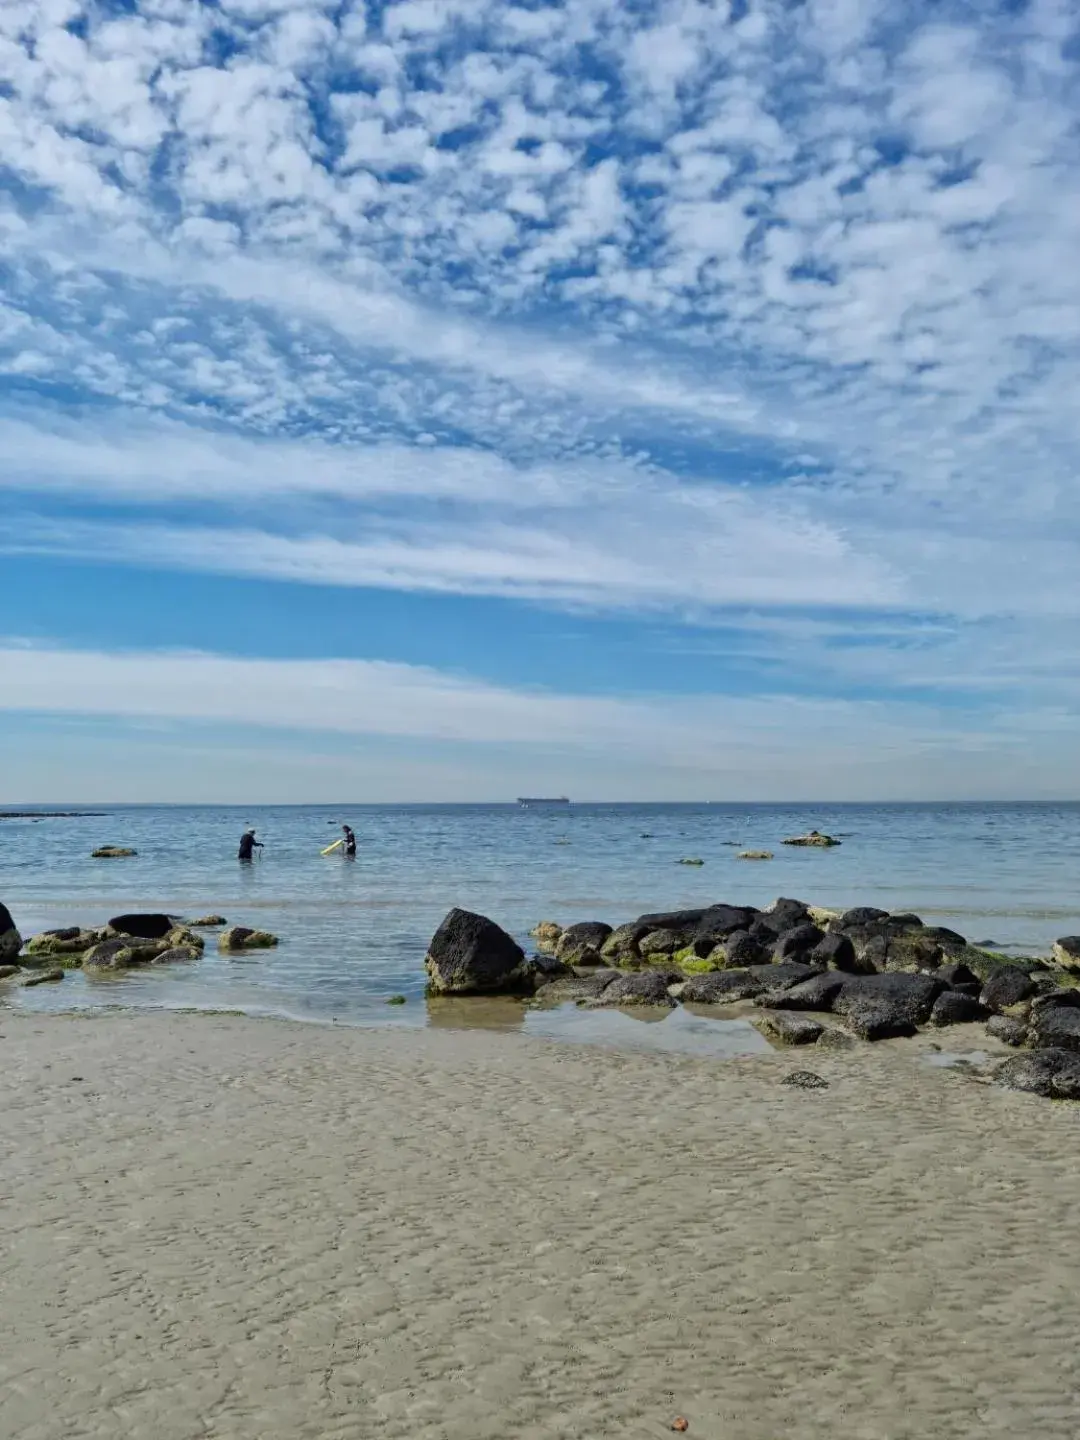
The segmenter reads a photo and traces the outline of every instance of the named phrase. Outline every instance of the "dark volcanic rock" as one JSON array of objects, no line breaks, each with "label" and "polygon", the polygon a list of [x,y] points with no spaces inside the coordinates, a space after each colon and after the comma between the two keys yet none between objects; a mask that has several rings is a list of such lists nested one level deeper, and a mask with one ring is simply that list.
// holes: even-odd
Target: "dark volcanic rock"
[{"label": "dark volcanic rock", "polygon": [[639,927],[635,924],[625,924],[614,929],[603,943],[600,952],[603,960],[617,964],[630,964],[640,960],[639,940],[640,936]]},{"label": "dark volcanic rock", "polygon": [[593,1003],[603,1006],[649,1005],[668,1007],[674,1006],[675,1002],[668,992],[668,986],[681,981],[683,977],[676,972],[664,970],[646,970],[639,972],[621,975],[605,987]]},{"label": "dark volcanic rock", "polygon": [[959,991],[950,989],[941,993],[935,1001],[931,1012],[930,1023],[936,1026],[945,1026],[960,1023],[969,1023],[985,1017],[986,1012],[978,999]]},{"label": "dark volcanic rock", "polygon": [[530,989],[532,984],[524,971],[525,955],[512,938],[489,918],[455,907],[449,912],[431,941],[425,963],[432,991],[443,994],[492,993],[502,991],[513,992]]},{"label": "dark volcanic rock", "polygon": [[965,937],[954,931],[945,927],[925,926],[921,932],[924,938],[940,946],[946,954],[954,954],[961,953],[968,948]]},{"label": "dark volcanic rock", "polygon": [[815,924],[804,922],[782,933],[774,948],[774,954],[777,960],[802,959],[825,939],[824,934]]},{"label": "dark volcanic rock", "polygon": [[683,986],[680,997],[684,1003],[708,1004],[733,1004],[760,994],[764,987],[763,981],[747,969],[730,969],[722,971],[691,976]]},{"label": "dark volcanic rock", "polygon": [[780,990],[786,990],[819,973],[814,967],[795,960],[787,960],[775,963],[749,967],[749,973],[761,980],[764,988]]},{"label": "dark volcanic rock", "polygon": [[12,917],[6,906],[0,903],[0,961],[12,959],[18,955],[22,947],[22,937],[16,928]]},{"label": "dark volcanic rock", "polygon": [[762,912],[762,919],[773,928],[778,936],[786,931],[810,921],[809,907],[805,902],[781,896],[767,911]]},{"label": "dark volcanic rock", "polygon": [[988,1021],[986,1027],[986,1033],[1008,1045],[1016,1047],[1022,1046],[1026,1042],[1028,1026],[1025,1022],[1017,1018],[1000,1015],[993,1015]]},{"label": "dark volcanic rock", "polygon": [[779,938],[780,930],[769,916],[763,914],[756,917],[749,926],[749,935],[760,944],[767,946],[770,950]]},{"label": "dark volcanic rock", "polygon": [[133,913],[116,916],[108,922],[108,927],[114,934],[130,936],[151,940],[162,939],[173,929],[174,923],[170,917],[164,914],[152,913]]},{"label": "dark volcanic rock", "polygon": [[850,937],[841,933],[825,934],[821,941],[812,949],[807,957],[808,962],[825,968],[848,973],[873,973],[872,968],[864,970],[862,964],[858,959]]},{"label": "dark volcanic rock", "polygon": [[1011,965],[1002,965],[991,972],[983,987],[980,998],[989,1011],[999,1012],[1029,999],[1036,994],[1037,988],[1026,971]]},{"label": "dark volcanic rock", "polygon": [[708,906],[699,908],[676,911],[647,913],[640,916],[633,924],[639,935],[661,929],[671,929],[689,936],[697,927],[706,913]]},{"label": "dark volcanic rock", "polygon": [[696,954],[701,958],[705,958],[730,935],[747,930],[758,914],[751,908],[721,904],[710,907],[703,914],[694,930],[692,942]]},{"label": "dark volcanic rock", "polygon": [[1032,1007],[1028,1035],[1029,1043],[1036,1048],[1051,1048],[1080,1052],[1080,1009],[1076,1000],[1063,998],[1073,996],[1077,992],[1067,991],[1040,998]]},{"label": "dark volcanic rock", "polygon": [[764,1013],[754,1019],[753,1023],[758,1030],[771,1038],[790,1045],[804,1045],[816,1043],[825,1028],[820,1023],[805,1016],[778,1011],[774,1013]]},{"label": "dark volcanic rock", "polygon": [[684,947],[685,934],[669,929],[658,929],[649,932],[641,938],[639,947],[642,957],[669,957]]},{"label": "dark volcanic rock", "polygon": [[1080,1056],[1062,1048],[1042,1048],[1019,1054],[1004,1061],[995,1074],[996,1083],[1005,1088],[1049,1097],[1076,1098],[1080,1093]]},{"label": "dark volcanic rock", "polygon": [[965,963],[949,963],[938,968],[935,972],[936,977],[952,988],[960,986],[973,986],[980,990],[982,983],[979,978]]},{"label": "dark volcanic rock", "polygon": [[770,950],[745,931],[740,931],[728,936],[723,945],[725,965],[730,968],[743,968],[768,962]]},{"label": "dark volcanic rock", "polygon": [[834,1011],[845,1016],[851,1029],[863,1039],[872,1040],[914,1033],[917,1026],[928,1021],[935,1001],[944,987],[935,977],[915,974],[895,973],[870,976],[854,976],[847,979],[841,992],[833,1004]]},{"label": "dark volcanic rock", "polygon": [[855,927],[864,927],[888,920],[889,912],[869,906],[861,906],[848,910],[841,915],[839,922],[839,928],[843,930]]},{"label": "dark volcanic rock", "polygon": [[612,933],[612,926],[602,922],[580,922],[564,929],[556,944],[555,953],[557,959],[567,965],[581,964],[586,954],[596,957],[585,963],[599,963],[601,949]]},{"label": "dark volcanic rock", "polygon": [[843,989],[847,977],[840,972],[826,972],[812,976],[786,989],[766,990],[760,998],[760,1004],[790,1010],[830,1011],[833,1007],[834,1001]]},{"label": "dark volcanic rock", "polygon": [[184,962],[190,962],[199,958],[199,952],[186,947],[177,947],[173,946],[156,954],[150,962],[154,965],[165,965]]}]

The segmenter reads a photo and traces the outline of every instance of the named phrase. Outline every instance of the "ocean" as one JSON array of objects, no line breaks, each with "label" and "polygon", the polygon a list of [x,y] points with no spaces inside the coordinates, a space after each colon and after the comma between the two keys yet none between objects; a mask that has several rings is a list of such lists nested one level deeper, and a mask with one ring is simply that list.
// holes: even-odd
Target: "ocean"
[{"label": "ocean", "polygon": [[[428,939],[453,904],[488,914],[529,947],[528,930],[541,919],[625,921],[644,911],[725,901],[765,905],[781,894],[840,909],[860,903],[914,912],[1009,952],[1046,953],[1056,936],[1080,932],[1080,804],[717,805],[579,805],[524,809],[514,805],[214,807],[109,807],[101,817],[0,820],[0,895],[23,934],[71,924],[99,924],[123,910],[162,910],[189,918],[209,911],[280,935],[280,948],[243,957],[219,956],[210,931],[204,959],[190,965],[94,978],[73,971],[62,984],[14,991],[1,1005],[44,1011],[120,1006],[218,1009],[350,1025],[485,1025],[659,1048],[714,1049],[728,1043],[710,1023],[681,1010],[649,1027],[625,1016],[537,1011],[511,1001],[425,1001],[423,959]],[[841,838],[839,848],[796,850],[779,842],[814,827]],[[357,831],[357,859],[319,855],[345,821]],[[252,865],[237,863],[237,840],[252,825],[266,845]],[[89,852],[103,843],[135,848],[136,859],[92,860]],[[739,849],[770,849],[776,858],[760,863],[736,859]],[[387,1008],[390,995],[407,996],[406,1006]],[[681,858],[702,859],[700,868],[679,865]]]}]

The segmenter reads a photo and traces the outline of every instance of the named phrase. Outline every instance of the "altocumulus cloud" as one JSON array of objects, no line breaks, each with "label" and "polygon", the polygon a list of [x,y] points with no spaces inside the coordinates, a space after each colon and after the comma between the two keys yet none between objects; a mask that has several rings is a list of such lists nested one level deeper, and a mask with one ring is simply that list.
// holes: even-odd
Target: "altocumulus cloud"
[{"label": "altocumulus cloud", "polygon": [[[27,553],[230,573],[311,584],[512,598],[533,605],[676,617],[691,649],[722,624],[734,650],[848,692],[919,695],[895,709],[911,735],[978,733],[1042,734],[1075,706],[1077,466],[1080,167],[1075,148],[1080,36],[1073,6],[1053,0],[981,6],[851,0],[675,0],[671,3],[321,0],[11,0],[0,9],[0,365],[0,547]],[[638,745],[661,732],[649,705],[628,696]],[[954,705],[976,706],[958,732],[948,717]]]}]

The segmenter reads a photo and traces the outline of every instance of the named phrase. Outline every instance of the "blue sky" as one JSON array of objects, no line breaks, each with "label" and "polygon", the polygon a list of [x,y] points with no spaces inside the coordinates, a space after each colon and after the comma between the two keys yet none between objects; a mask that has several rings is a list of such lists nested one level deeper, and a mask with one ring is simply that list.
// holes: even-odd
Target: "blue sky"
[{"label": "blue sky", "polygon": [[577,0],[564,4],[445,0],[7,0],[0,26],[0,800],[499,799],[542,788],[586,798],[872,798],[1078,796],[1080,440],[1080,17],[1058,0],[973,5],[866,0]]}]

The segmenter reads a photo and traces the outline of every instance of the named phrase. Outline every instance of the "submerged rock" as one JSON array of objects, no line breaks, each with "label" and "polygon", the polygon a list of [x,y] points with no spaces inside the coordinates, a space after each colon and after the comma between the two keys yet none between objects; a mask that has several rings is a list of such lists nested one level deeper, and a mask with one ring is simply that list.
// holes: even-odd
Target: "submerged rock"
[{"label": "submerged rock", "polygon": [[48,958],[64,958],[65,963],[77,966],[81,961],[81,957],[95,945],[108,938],[108,932],[103,929],[84,930],[78,926],[42,932],[32,937],[26,943],[26,959],[42,960]]},{"label": "submerged rock", "polygon": [[791,846],[826,848],[837,846],[841,843],[838,839],[814,830],[804,835],[786,838],[781,843]]},{"label": "submerged rock", "polygon": [[807,1090],[819,1090],[828,1088],[828,1082],[818,1074],[808,1071],[794,1071],[785,1076],[781,1083],[785,1086]]},{"label": "submerged rock", "polygon": [[0,961],[17,956],[22,948],[22,937],[16,928],[12,917],[6,906],[0,903]]},{"label": "submerged rock", "polygon": [[222,933],[218,941],[219,948],[224,951],[246,951],[276,947],[279,943],[279,937],[270,933],[241,926],[233,926]]},{"label": "submerged rock", "polygon": [[128,858],[135,857],[138,852],[131,848],[112,846],[102,846],[91,852],[91,858]]},{"label": "submerged rock", "polygon": [[200,958],[200,952],[189,947],[179,946],[172,946],[155,955],[150,963],[157,966],[178,963],[187,963]]},{"label": "submerged rock", "polygon": [[824,1027],[821,1023],[806,1016],[779,1011],[764,1013],[756,1017],[752,1022],[757,1029],[768,1037],[790,1045],[804,1045],[816,1043],[823,1032]]},{"label": "submerged rock", "polygon": [[27,972],[23,972],[19,983],[26,988],[31,988],[43,984],[61,982],[65,977],[65,971],[59,967]]},{"label": "submerged rock", "polygon": [[623,974],[606,986],[592,1003],[603,1007],[612,1006],[651,1005],[671,1008],[677,1003],[668,992],[668,986],[681,982],[683,977],[676,972],[656,969]]},{"label": "submerged rock", "polygon": [[736,858],[741,860],[756,861],[768,861],[774,858],[773,852],[765,850],[746,850],[739,853]]},{"label": "submerged rock", "polygon": [[214,928],[223,927],[228,924],[226,917],[219,915],[213,914],[191,920],[187,923],[192,928]]},{"label": "submerged rock", "polygon": [[508,933],[489,918],[454,907],[448,914],[431,940],[425,962],[430,987],[436,994],[519,993],[534,988],[533,979],[526,973],[524,953]]},{"label": "submerged rock", "polygon": [[676,863],[686,866],[699,867],[703,866],[705,862],[700,858],[681,858]]}]

